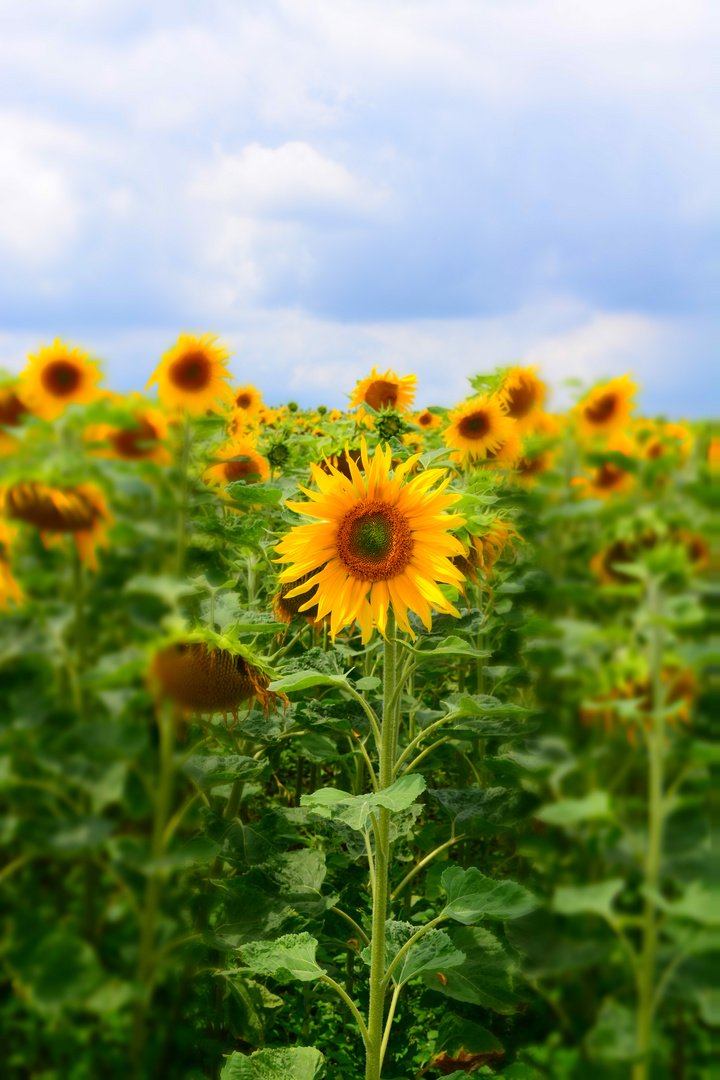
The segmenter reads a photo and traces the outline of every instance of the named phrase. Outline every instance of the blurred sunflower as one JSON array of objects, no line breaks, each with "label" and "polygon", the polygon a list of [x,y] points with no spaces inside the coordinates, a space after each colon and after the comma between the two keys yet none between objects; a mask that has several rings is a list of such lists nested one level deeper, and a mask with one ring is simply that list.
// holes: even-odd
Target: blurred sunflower
[{"label": "blurred sunflower", "polygon": [[91,448],[97,456],[131,462],[142,461],[151,461],[157,464],[169,464],[172,458],[164,443],[168,428],[168,419],[158,410],[147,406],[139,395],[130,395],[127,400],[116,394],[115,403],[119,406],[128,406],[128,421],[126,425],[97,424],[89,426],[84,433],[85,441],[90,444],[99,444]]},{"label": "blurred sunflower", "polygon": [[533,418],[540,410],[544,401],[546,390],[545,384],[534,374],[534,368],[513,367],[504,377],[496,396],[506,404],[507,415],[516,420],[520,429],[524,430],[532,425]]},{"label": "blurred sunflower", "polygon": [[637,436],[641,451],[642,457],[649,461],[653,461],[666,457],[670,458],[674,463],[683,464],[687,459],[691,450],[693,440],[691,434],[684,425],[672,423],[655,423],[651,421],[638,421],[637,428]]},{"label": "blurred sunflower", "polygon": [[412,422],[419,426],[424,431],[428,431],[442,426],[442,421],[441,417],[433,413],[427,409],[422,412],[416,414],[411,418]]},{"label": "blurred sunflower", "polygon": [[384,634],[389,611],[393,610],[401,628],[415,638],[406,614],[412,609],[430,629],[432,610],[459,615],[438,587],[438,582],[460,587],[464,578],[449,560],[465,548],[448,530],[464,524],[464,518],[443,513],[461,496],[445,493],[448,478],[434,491],[429,491],[445,470],[428,470],[405,483],[405,478],[418,458],[412,457],[390,475],[391,449],[378,446],[370,459],[364,439],[360,442],[364,476],[346,451],[351,480],[329,465],[329,474],[318,467],[310,466],[320,493],[301,488],[312,502],[286,504],[295,512],[320,519],[315,523],[297,526],[278,544],[279,562],[292,564],[279,576],[282,583],[303,580],[287,597],[317,584],[317,592],[306,606],[318,605],[318,620],[330,613],[330,631],[333,638],[341,628],[358,620],[364,642],[368,642],[374,625]]},{"label": "blurred sunflower", "polygon": [[583,497],[607,499],[617,494],[628,494],[634,486],[635,480],[633,474],[610,462],[606,462],[597,468],[590,470],[589,476],[571,478],[570,484],[578,489],[578,493]]},{"label": "blurred sunflower", "polygon": [[112,521],[102,493],[93,484],[83,484],[72,488],[54,487],[38,481],[28,481],[12,485],[2,493],[3,512],[8,519],[21,521],[34,526],[40,531],[41,539],[46,546],[59,540],[64,533],[71,534],[80,558],[92,570],[97,570],[96,547],[107,545],[106,528]]},{"label": "blurred sunflower", "polygon": [[574,409],[581,433],[586,436],[605,435],[623,428],[627,423],[630,413],[634,406],[631,400],[637,388],[626,376],[622,376],[595,387],[589,393]]},{"label": "blurred sunflower", "polygon": [[521,455],[522,451],[522,439],[515,423],[513,429],[508,436],[501,440],[496,450],[488,451],[486,457],[476,459],[475,464],[482,467],[489,466],[496,466],[504,468],[513,468]]},{"label": "blurred sunflower", "polygon": [[358,422],[372,423],[372,418],[362,406],[366,404],[376,411],[391,409],[403,414],[410,412],[414,400],[417,376],[411,375],[401,377],[389,369],[383,374],[379,374],[375,365],[368,377],[359,381],[351,396],[350,408],[359,406],[356,416]]},{"label": "blurred sunflower", "polygon": [[236,438],[215,453],[214,464],[203,473],[203,480],[207,483],[223,485],[241,480],[249,484],[267,480],[270,474],[268,461],[259,451],[255,442],[248,438]]},{"label": "blurred sunflower", "polygon": [[518,484],[525,487],[530,487],[534,485],[538,478],[552,469],[555,459],[555,452],[550,450],[542,450],[532,455],[522,455],[515,463],[516,475],[515,479]]},{"label": "blurred sunflower", "polygon": [[102,377],[96,362],[88,360],[88,354],[80,352],[79,348],[72,349],[56,338],[52,346],[41,347],[36,355],[28,354],[29,363],[20,376],[19,390],[21,401],[38,417],[50,421],[59,416],[69,404],[87,404],[100,398],[102,393],[96,386]]},{"label": "blurred sunflower", "polygon": [[163,355],[161,362],[147,383],[147,387],[157,383],[159,400],[170,410],[184,410],[191,415],[200,415],[217,410],[218,401],[228,404],[232,397],[232,391],[228,383],[231,377],[226,367],[227,360],[230,354],[226,348],[216,345],[217,335],[206,334],[199,337],[181,333],[175,346]]},{"label": "blurred sunflower", "polygon": [[22,417],[29,412],[26,405],[17,394],[15,385],[9,385],[0,388],[0,426],[19,426],[22,422]]},{"label": "blurred sunflower", "polygon": [[447,446],[462,453],[462,460],[472,460],[486,457],[490,453],[496,453],[515,433],[515,421],[507,415],[506,404],[496,396],[482,395],[462,403],[447,416],[451,424],[443,433],[443,438]]},{"label": "blurred sunflower", "polygon": [[10,598],[18,606],[22,603],[24,596],[20,587],[11,572],[10,559],[11,545],[15,536],[15,531],[0,519],[0,609],[6,610]]},{"label": "blurred sunflower", "polygon": [[262,398],[262,394],[253,386],[248,384],[234,391],[232,397],[232,405],[233,411],[237,411],[244,414],[248,417],[256,415],[263,407]]}]

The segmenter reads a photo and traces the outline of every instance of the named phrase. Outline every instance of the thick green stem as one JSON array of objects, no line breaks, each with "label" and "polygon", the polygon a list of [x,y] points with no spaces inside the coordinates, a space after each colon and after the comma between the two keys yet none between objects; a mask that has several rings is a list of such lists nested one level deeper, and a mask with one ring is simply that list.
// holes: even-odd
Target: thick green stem
[{"label": "thick green stem", "polygon": [[652,579],[648,587],[648,609],[650,620],[649,664],[652,690],[651,728],[646,735],[648,755],[648,839],[645,866],[644,881],[647,891],[644,903],[642,926],[642,947],[637,979],[638,1001],[636,1049],[639,1060],[633,1065],[632,1080],[647,1080],[649,1073],[649,1056],[654,1006],[654,984],[657,944],[657,914],[655,902],[652,898],[657,892],[660,881],[660,870],[664,816],[664,719],[663,714],[664,694],[661,676],[663,633],[661,618],[661,602],[658,583]]},{"label": "thick green stem", "polygon": [[[390,811],[379,807],[377,821],[371,946],[370,993],[367,1032],[366,1080],[380,1080],[383,1054],[383,1034],[385,954],[385,926],[387,914]],[[394,773],[394,749],[396,742],[397,715],[395,705],[398,699],[396,695],[397,654],[394,614],[388,613],[384,651],[383,715],[379,755],[379,791],[392,785]]]}]

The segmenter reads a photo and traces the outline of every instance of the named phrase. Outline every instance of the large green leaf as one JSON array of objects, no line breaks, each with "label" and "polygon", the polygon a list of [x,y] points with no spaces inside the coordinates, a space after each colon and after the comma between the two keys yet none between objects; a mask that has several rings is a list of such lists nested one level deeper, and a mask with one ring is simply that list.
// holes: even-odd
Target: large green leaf
[{"label": "large green leaf", "polygon": [[312,917],[318,917],[338,900],[335,895],[322,895],[321,888],[327,872],[324,853],[311,848],[302,849],[274,856],[270,861],[259,866],[248,875],[248,879],[254,882],[262,880],[261,886],[265,892],[271,892],[297,911]]},{"label": "large green leaf", "polygon": [[353,797],[347,792],[332,788],[321,789],[311,794],[303,794],[300,803],[318,816],[339,820],[358,831],[364,831],[368,826],[371,813],[382,807],[394,812],[402,811],[411,805],[425,788],[425,778],[418,774],[411,774],[400,778],[383,791]]},{"label": "large green leaf", "polygon": [[636,1013],[629,1008],[615,1001],[609,1000],[604,1003],[597,1018],[594,1028],[586,1036],[586,1045],[591,1058],[596,1060],[612,1062],[630,1062],[636,1057],[637,1024]]},{"label": "large green leaf", "polygon": [[266,761],[240,755],[194,754],[188,758],[183,767],[183,771],[203,790],[208,790],[215,786],[239,780],[251,780],[259,777],[267,766]]},{"label": "large green leaf", "polygon": [[312,669],[305,669],[288,674],[270,683],[268,689],[273,692],[281,692],[288,693],[295,692],[318,686],[330,686],[340,688],[347,688],[351,685],[343,675],[334,675],[322,673]]},{"label": "large green leaf", "polygon": [[[462,964],[465,959],[465,954],[458,950],[447,933],[437,930],[428,930],[406,953],[394,969],[391,978],[396,985],[402,985],[413,977],[423,973],[443,971]],[[386,924],[386,940],[385,945],[386,963],[388,967],[403,946],[417,933],[418,927],[409,923],[390,920]],[[366,963],[370,965],[370,948],[368,947],[361,953]]]},{"label": "large green leaf", "polygon": [[[497,1061],[504,1056],[504,1049],[498,1039],[485,1028],[475,1022],[451,1013],[446,1013],[439,1024],[437,1036],[433,1050],[433,1064],[435,1068],[441,1068],[444,1073],[455,1064],[462,1064],[466,1067],[456,1075],[466,1077],[471,1066],[474,1070],[483,1064]],[[461,1061],[456,1060],[462,1054]]]},{"label": "large green leaf", "polygon": [[268,1011],[283,1007],[283,998],[273,994],[261,983],[246,976],[238,975],[230,975],[223,973],[232,995],[235,1008],[232,1018],[233,1025],[243,1039],[251,1045],[260,1046],[264,1043],[266,1027],[271,1020]]},{"label": "large green leaf", "polygon": [[236,1051],[228,1057],[220,1075],[221,1080],[322,1080],[325,1074],[324,1057],[317,1049],[308,1047],[294,1047],[272,1050],[260,1050],[248,1057]]},{"label": "large green leaf", "polygon": [[486,658],[492,654],[487,651],[475,649],[466,639],[453,635],[449,635],[443,639],[431,649],[424,649],[418,650],[421,657],[462,656],[473,658]]},{"label": "large green leaf", "polygon": [[508,923],[506,927],[506,935],[512,947],[522,955],[522,972],[530,979],[561,973],[594,964],[607,955],[617,940],[610,928],[601,925],[591,937],[586,933],[584,922],[576,937],[571,937],[570,932],[574,927],[561,917],[544,910],[537,910],[528,915]]},{"label": "large green leaf", "polygon": [[447,895],[447,901],[442,914],[466,925],[474,923],[484,915],[490,915],[502,919],[513,919],[527,914],[539,906],[539,901],[523,887],[509,880],[498,881],[487,878],[476,868],[463,869],[456,865],[445,870],[440,880]]},{"label": "large green leaf", "polygon": [[286,898],[278,895],[273,896],[252,886],[243,877],[221,881],[222,898],[212,943],[216,947],[226,949],[239,947],[249,942],[277,938],[281,934],[301,929],[303,924]]},{"label": "large green leaf", "polygon": [[483,789],[472,788],[464,789],[438,789],[428,791],[429,797],[440,804],[454,822],[455,832],[473,835],[492,833],[501,828],[512,826],[527,816],[537,804],[538,799],[523,790],[495,787]]},{"label": "large green leaf", "polygon": [[603,791],[595,791],[582,798],[571,798],[560,800],[542,807],[535,812],[535,817],[547,824],[562,826],[571,826],[590,820],[606,818],[611,815],[608,793]]},{"label": "large green leaf", "polygon": [[226,490],[232,504],[244,509],[250,509],[259,505],[277,505],[282,497],[282,489],[274,487],[268,487],[261,483],[256,483],[248,485],[237,481],[227,485]]},{"label": "large green leaf", "polygon": [[453,712],[459,712],[460,716],[465,717],[477,716],[482,717],[524,717],[530,715],[534,710],[512,703],[502,702],[496,697],[489,695],[472,695],[460,694],[448,699],[448,703]]},{"label": "large green leaf", "polygon": [[483,1006],[505,1014],[514,1012],[518,1006],[518,1000],[514,991],[513,976],[515,963],[501,942],[487,930],[477,927],[460,927],[450,932],[450,936],[456,948],[467,956],[462,966],[433,974],[425,974],[424,979],[426,986],[444,995],[460,1001]]},{"label": "large green leaf", "polygon": [[615,878],[598,883],[582,886],[558,887],[555,892],[552,905],[554,911],[564,915],[587,914],[591,913],[599,915],[611,922],[615,917],[611,904],[622,891],[625,885],[624,879]]},{"label": "large green leaf", "polygon": [[720,926],[720,886],[697,881],[690,883],[682,897],[672,903],[662,902],[661,905],[668,914],[677,918],[688,919],[709,926]]},{"label": "large green leaf", "polygon": [[86,1005],[93,994],[100,989],[104,980],[104,975],[94,950],[69,927],[59,927],[44,935],[35,933],[32,938],[23,935],[13,941],[6,960],[19,991],[40,1013],[56,1014],[66,1008],[80,1008]]},{"label": "large green leaf", "polygon": [[317,939],[306,932],[298,934],[287,934],[274,941],[257,941],[244,944],[241,949],[241,957],[246,967],[258,974],[273,976],[279,982],[295,981],[314,981],[325,973],[314,958],[318,944]]}]

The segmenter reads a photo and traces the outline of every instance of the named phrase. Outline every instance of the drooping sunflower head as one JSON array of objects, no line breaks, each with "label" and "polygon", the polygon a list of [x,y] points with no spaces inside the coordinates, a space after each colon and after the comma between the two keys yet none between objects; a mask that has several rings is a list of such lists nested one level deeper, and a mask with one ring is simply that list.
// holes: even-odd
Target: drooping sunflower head
[{"label": "drooping sunflower head", "polygon": [[19,397],[32,413],[46,420],[52,420],[61,415],[69,404],[87,404],[99,398],[102,392],[96,386],[102,377],[96,362],[88,359],[88,354],[64,344],[56,338],[52,346],[41,347],[36,355],[28,355],[29,363],[20,376]]},{"label": "drooping sunflower head", "polygon": [[493,568],[498,559],[508,550],[514,553],[516,543],[522,543],[522,538],[512,523],[496,517],[480,532],[471,536],[471,542],[476,552],[477,564],[490,578],[493,573]]},{"label": "drooping sunflower head", "polygon": [[262,393],[253,386],[248,384],[233,391],[232,400],[232,408],[245,414],[249,417],[257,414],[263,406],[262,397]]},{"label": "drooping sunflower head", "polygon": [[218,401],[228,404],[233,396],[228,381],[231,377],[226,365],[230,353],[226,348],[216,344],[217,335],[206,334],[201,336],[181,334],[176,344],[164,354],[159,365],[147,383],[147,387],[157,383],[159,400],[170,410],[183,410],[192,415],[200,415],[218,410]]},{"label": "drooping sunflower head", "polygon": [[206,483],[223,486],[236,481],[243,481],[250,484],[269,479],[269,465],[267,459],[260,452],[254,440],[240,437],[230,442],[216,452],[213,465],[205,471],[203,478]]},{"label": "drooping sunflower head", "polygon": [[238,641],[232,630],[222,635],[204,628],[188,633],[175,635],[157,648],[150,663],[149,682],[155,696],[171,698],[182,714],[231,714],[237,722],[239,707],[248,702],[248,714],[255,700],[259,702],[266,716],[278,697],[267,688],[275,673],[266,663]]},{"label": "drooping sunflower head", "polygon": [[545,398],[546,388],[544,383],[535,375],[533,367],[527,368],[513,367],[504,377],[500,387],[497,392],[498,397],[505,403],[508,415],[516,421],[522,430],[532,425],[533,418],[540,410]]},{"label": "drooping sunflower head", "polygon": [[356,417],[359,422],[365,420],[366,423],[372,420],[362,405],[368,405],[377,412],[390,409],[403,414],[410,413],[413,404],[417,379],[415,374],[401,377],[389,369],[383,374],[377,373],[377,367],[373,367],[371,374],[358,382],[351,396],[350,407],[359,406]]},{"label": "drooping sunflower head", "polygon": [[581,433],[588,436],[597,435],[605,435],[622,429],[627,423],[631,411],[634,407],[632,399],[637,387],[626,376],[622,376],[595,387],[574,409]]},{"label": "drooping sunflower head", "polygon": [[4,490],[2,499],[4,513],[7,518],[24,522],[36,527],[46,545],[56,541],[64,533],[71,534],[81,560],[93,570],[97,569],[96,546],[106,546],[106,528],[112,521],[102,493],[92,484],[79,485],[73,488],[52,486],[38,481],[16,483]]},{"label": "drooping sunflower head", "polygon": [[295,512],[317,519],[314,523],[296,526],[277,546],[279,562],[289,564],[279,577],[282,583],[304,580],[287,594],[289,598],[316,585],[318,589],[306,607],[316,606],[318,620],[329,614],[332,639],[341,628],[359,622],[363,643],[368,641],[374,625],[384,634],[389,613],[392,609],[402,630],[414,636],[408,617],[408,610],[414,611],[430,629],[432,610],[458,614],[438,585],[461,586],[464,576],[450,563],[453,555],[464,553],[464,546],[448,531],[463,524],[465,519],[444,513],[460,496],[446,493],[447,479],[435,490],[431,490],[445,470],[428,470],[406,481],[406,477],[418,459],[413,456],[391,473],[391,448],[378,446],[370,458],[363,438],[361,445],[362,473],[345,447],[350,479],[328,463],[325,470],[312,465],[313,478],[320,492],[302,488],[310,502],[286,504]]},{"label": "drooping sunflower head", "polygon": [[442,435],[447,446],[462,453],[463,460],[473,460],[497,453],[515,433],[516,427],[515,421],[507,415],[506,404],[496,395],[482,395],[463,403],[447,416],[450,423]]}]

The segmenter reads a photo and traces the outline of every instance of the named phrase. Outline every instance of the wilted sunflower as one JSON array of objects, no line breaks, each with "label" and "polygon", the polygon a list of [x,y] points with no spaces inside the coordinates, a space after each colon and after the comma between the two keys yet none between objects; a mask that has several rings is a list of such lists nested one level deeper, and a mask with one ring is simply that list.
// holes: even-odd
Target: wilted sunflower
[{"label": "wilted sunflower", "polygon": [[605,435],[623,428],[627,423],[631,410],[635,407],[631,400],[636,388],[635,384],[631,383],[627,376],[622,376],[595,387],[574,409],[581,432],[585,435]]},{"label": "wilted sunflower", "polygon": [[158,383],[158,398],[170,410],[181,409],[193,415],[199,415],[217,410],[217,402],[229,403],[233,392],[227,382],[231,377],[225,365],[230,354],[226,348],[215,344],[218,335],[205,334],[199,337],[181,333],[175,346],[163,355],[161,362],[147,383],[147,387]]},{"label": "wilted sunflower", "polygon": [[45,420],[52,420],[59,416],[69,404],[87,404],[99,398],[102,392],[96,387],[102,376],[96,362],[88,360],[88,354],[80,352],[79,348],[72,349],[56,338],[52,346],[39,348],[37,355],[28,354],[29,363],[20,376],[19,392],[22,400],[34,414]]},{"label": "wilted sunflower", "polygon": [[368,642],[374,625],[384,633],[390,608],[402,629],[414,637],[406,614],[410,608],[430,629],[432,609],[459,615],[437,586],[440,582],[460,587],[464,577],[449,561],[465,547],[448,530],[464,524],[464,518],[443,513],[461,496],[444,493],[449,480],[445,478],[438,489],[429,491],[445,470],[428,470],[405,483],[405,478],[418,458],[413,456],[390,475],[391,451],[378,446],[370,459],[364,439],[360,443],[364,476],[349,456],[350,481],[330,465],[329,473],[312,465],[313,478],[321,492],[301,488],[312,502],[286,504],[295,512],[320,519],[315,523],[297,526],[277,545],[278,561],[291,564],[281,573],[281,583],[303,580],[297,592],[317,584],[317,592],[307,606],[317,604],[319,620],[330,614],[330,629],[333,639],[339,630],[357,620],[361,628],[363,642]]},{"label": "wilted sunflower", "polygon": [[260,411],[263,406],[262,399],[262,393],[253,386],[248,384],[233,391],[232,398],[232,408],[244,414],[248,417],[256,415]]},{"label": "wilted sunflower", "polygon": [[4,610],[8,605],[8,600],[13,600],[15,604],[19,606],[25,597],[19,585],[12,575],[10,563],[10,551],[15,531],[0,519],[0,608]]},{"label": "wilted sunflower", "polygon": [[450,425],[443,433],[443,439],[448,447],[461,452],[463,461],[486,457],[490,453],[495,453],[511,438],[515,431],[515,421],[507,415],[507,406],[497,396],[481,395],[463,403],[448,415]]},{"label": "wilted sunflower", "polygon": [[544,383],[535,375],[533,367],[527,368],[513,367],[504,377],[501,385],[497,392],[497,396],[505,403],[507,410],[507,415],[516,420],[521,430],[525,430],[532,425],[534,416],[538,413],[542,406],[545,396],[546,388]]},{"label": "wilted sunflower", "polygon": [[383,374],[378,374],[376,365],[369,376],[357,383],[350,400],[350,408],[359,406],[356,418],[359,422],[363,421],[372,423],[372,419],[362,407],[365,403],[375,410],[391,409],[404,414],[410,412],[414,399],[417,376],[411,375],[401,377],[389,369]]},{"label": "wilted sunflower", "polygon": [[271,706],[275,706],[278,696],[287,703],[287,697],[267,691],[268,685],[275,674],[267,664],[239,642],[231,630],[222,635],[205,628],[189,633],[178,635],[156,651],[150,664],[149,683],[156,697],[170,697],[185,715],[222,713],[226,719],[229,712],[237,722],[239,706],[248,702],[248,714],[256,699],[262,707],[266,716]]},{"label": "wilted sunflower", "polygon": [[157,464],[169,464],[171,460],[170,454],[164,444],[168,427],[168,420],[161,412],[146,405],[138,395],[131,395],[127,400],[117,395],[116,404],[129,407],[127,424],[103,424],[93,425],[85,430],[85,441],[91,444],[101,444],[92,447],[93,451],[98,456],[132,462],[141,461],[151,461]]},{"label": "wilted sunflower", "polygon": [[72,488],[53,487],[38,481],[16,483],[4,491],[2,499],[4,514],[9,519],[22,521],[38,528],[45,546],[56,541],[65,533],[71,534],[81,560],[93,570],[97,569],[96,546],[106,546],[106,528],[112,520],[101,492],[92,484],[79,485]]},{"label": "wilted sunflower", "polygon": [[270,474],[268,461],[259,451],[255,442],[247,438],[238,438],[227,444],[216,452],[214,459],[216,463],[206,470],[203,476],[205,482],[223,485],[241,480],[249,484],[267,480]]}]

